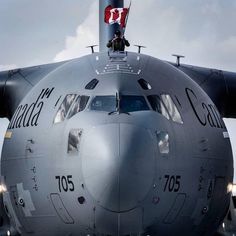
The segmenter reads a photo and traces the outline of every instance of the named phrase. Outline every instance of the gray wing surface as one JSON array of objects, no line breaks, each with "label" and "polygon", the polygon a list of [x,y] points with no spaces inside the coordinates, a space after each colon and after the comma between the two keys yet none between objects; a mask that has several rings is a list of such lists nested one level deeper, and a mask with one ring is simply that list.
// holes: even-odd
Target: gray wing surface
[{"label": "gray wing surface", "polygon": [[173,63],[170,63],[186,74],[193,79],[196,83],[200,85],[204,91],[208,94],[217,107],[222,116],[226,118],[236,118],[236,73],[230,72],[214,69],[200,67],[189,65],[185,65],[183,64],[179,66]]},{"label": "gray wing surface", "polygon": [[11,119],[12,115],[13,115],[15,110],[22,99],[31,89],[33,87],[42,79],[48,74],[52,71],[59,67],[66,62],[59,62],[61,63],[48,64],[44,65],[12,70],[0,72],[0,117],[5,117]]}]

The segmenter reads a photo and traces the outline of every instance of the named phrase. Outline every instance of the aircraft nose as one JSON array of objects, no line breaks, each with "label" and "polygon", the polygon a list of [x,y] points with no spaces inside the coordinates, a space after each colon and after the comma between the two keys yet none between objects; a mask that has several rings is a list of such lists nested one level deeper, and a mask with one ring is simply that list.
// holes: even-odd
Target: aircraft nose
[{"label": "aircraft nose", "polygon": [[90,129],[85,136],[81,155],[82,157],[82,168],[85,185],[92,196],[98,203],[99,205],[108,210],[116,212],[123,212],[135,208],[139,202],[143,200],[149,191],[152,185],[154,176],[155,166],[154,146],[151,133],[149,130],[141,127],[129,124],[105,124]]}]

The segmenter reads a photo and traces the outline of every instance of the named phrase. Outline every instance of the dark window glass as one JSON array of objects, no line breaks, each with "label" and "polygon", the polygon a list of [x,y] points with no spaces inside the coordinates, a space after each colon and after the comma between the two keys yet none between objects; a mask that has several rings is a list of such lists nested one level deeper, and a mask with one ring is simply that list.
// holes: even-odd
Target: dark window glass
[{"label": "dark window glass", "polygon": [[85,108],[89,99],[89,96],[81,96],[80,103],[80,111],[83,111]]},{"label": "dark window glass", "polygon": [[91,90],[95,88],[97,85],[99,81],[100,80],[94,79],[90,81],[85,87],[85,89]]},{"label": "dark window glass", "polygon": [[149,110],[149,108],[145,99],[143,96],[124,95],[123,95],[121,97],[120,104],[120,108],[121,112],[131,112],[140,111]]},{"label": "dark window glass", "polygon": [[92,101],[90,106],[90,110],[99,111],[104,111],[108,112],[115,111],[116,109],[116,97],[114,96],[96,96]]},{"label": "dark window glass", "polygon": [[143,79],[139,79],[138,82],[143,89],[146,90],[150,90],[152,88],[150,84],[145,80]]},{"label": "dark window glass", "polygon": [[151,95],[147,97],[149,102],[150,103],[153,110],[161,114],[168,119],[169,119],[169,116],[167,111],[163,103],[158,95]]},{"label": "dark window glass", "polygon": [[118,109],[118,102],[116,96],[109,95],[111,96],[96,96],[92,101],[90,106],[90,110],[101,111],[111,112],[116,111],[120,108],[120,112],[133,112],[138,111],[149,110],[149,108],[145,99],[143,96],[121,95],[120,100],[120,104],[119,102],[120,107]]},{"label": "dark window glass", "polygon": [[75,114],[84,110],[86,106],[89,99],[89,96],[78,96],[76,100],[72,106],[72,108],[70,110],[68,117],[67,117],[68,119],[75,115]]},{"label": "dark window glass", "polygon": [[65,98],[60,106],[54,119],[54,123],[58,123],[64,121],[69,110],[71,106],[75,99],[76,95],[77,94],[67,94]]}]

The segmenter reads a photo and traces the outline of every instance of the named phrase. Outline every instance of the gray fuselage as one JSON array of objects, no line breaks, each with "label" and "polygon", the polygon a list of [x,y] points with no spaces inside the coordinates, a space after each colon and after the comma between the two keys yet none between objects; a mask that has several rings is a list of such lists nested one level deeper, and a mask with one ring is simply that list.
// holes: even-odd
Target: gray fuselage
[{"label": "gray fuselage", "polygon": [[[21,102],[12,118],[7,131],[2,152],[1,171],[7,190],[4,194],[4,202],[13,225],[23,235],[163,235],[211,235],[215,232],[225,216],[229,205],[230,193],[227,188],[232,181],[233,175],[233,160],[229,137],[223,121],[213,103],[203,90],[185,74],[167,63],[145,55],[127,52],[129,53],[96,53],[64,63],[51,72],[34,87]],[[75,108],[76,99],[80,100],[85,98],[84,107],[70,115],[70,111]],[[85,88],[88,83],[96,78],[96,85]]]}]

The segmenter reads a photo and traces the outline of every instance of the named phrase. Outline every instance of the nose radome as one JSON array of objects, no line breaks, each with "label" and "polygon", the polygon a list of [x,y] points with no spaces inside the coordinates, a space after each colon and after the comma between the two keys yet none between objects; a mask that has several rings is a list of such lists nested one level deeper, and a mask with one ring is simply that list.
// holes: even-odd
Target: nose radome
[{"label": "nose radome", "polygon": [[109,124],[97,126],[87,131],[83,139],[83,145],[81,154],[82,160],[82,168],[85,184],[92,197],[103,207],[108,210],[118,212],[127,211],[136,207],[139,202],[143,200],[149,191],[153,182],[155,166],[154,143],[150,131],[144,128],[134,125],[121,123],[123,124]]}]

